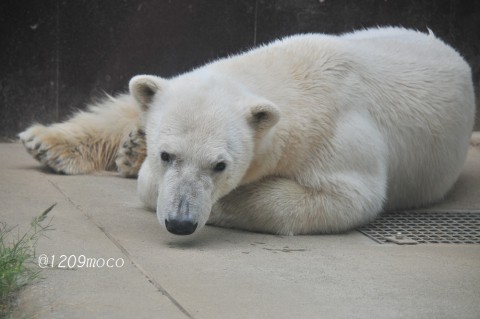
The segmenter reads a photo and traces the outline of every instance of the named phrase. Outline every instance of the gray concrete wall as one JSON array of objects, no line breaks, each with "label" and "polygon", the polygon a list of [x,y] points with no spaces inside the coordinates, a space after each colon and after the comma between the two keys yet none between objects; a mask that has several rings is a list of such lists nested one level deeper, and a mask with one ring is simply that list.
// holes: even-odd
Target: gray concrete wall
[{"label": "gray concrete wall", "polygon": [[337,33],[378,25],[397,25],[424,30],[428,27],[447,42],[456,47],[472,66],[477,93],[480,74],[480,0],[416,0],[404,1],[382,0],[146,0],[55,0],[35,1],[0,1],[0,122],[0,137],[12,137],[33,122],[49,123],[65,119],[73,111],[105,93],[114,94],[125,90],[129,78],[135,74],[150,73],[168,77],[215,59],[285,35],[302,32],[316,32]]}]

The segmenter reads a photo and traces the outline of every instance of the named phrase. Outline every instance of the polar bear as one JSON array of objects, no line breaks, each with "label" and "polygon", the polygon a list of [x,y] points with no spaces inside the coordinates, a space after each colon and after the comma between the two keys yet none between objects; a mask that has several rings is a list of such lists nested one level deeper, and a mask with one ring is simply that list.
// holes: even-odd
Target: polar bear
[{"label": "polar bear", "polygon": [[316,34],[291,36],[241,54],[218,60],[184,74],[168,79],[147,75],[135,76],[129,83],[130,94],[111,99],[65,122],[48,127],[36,125],[19,135],[26,147],[39,161],[56,170],[69,174],[90,172],[97,169],[117,167],[125,176],[138,174],[138,193],[146,206],[156,211],[160,224],[173,234],[189,235],[207,224],[278,234],[310,234],[340,232],[360,226],[374,219],[381,211],[402,210],[429,205],[442,199],[457,179],[465,160],[474,120],[474,93],[470,68],[458,53],[433,35],[400,28],[376,28],[336,36]]}]

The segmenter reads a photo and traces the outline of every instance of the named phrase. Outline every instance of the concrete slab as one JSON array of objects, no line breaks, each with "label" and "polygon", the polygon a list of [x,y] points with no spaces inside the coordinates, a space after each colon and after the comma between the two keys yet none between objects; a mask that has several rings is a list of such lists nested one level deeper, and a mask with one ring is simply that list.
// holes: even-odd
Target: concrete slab
[{"label": "concrete slab", "polygon": [[[80,268],[73,270],[50,268],[43,271],[44,279],[25,290],[21,297],[17,315],[32,315],[36,318],[151,318],[346,318],[477,318],[480,311],[480,245],[426,245],[408,246],[380,245],[355,231],[343,235],[283,237],[209,227],[190,237],[177,237],[164,232],[158,224],[154,214],[143,209],[135,193],[136,181],[112,176],[61,176],[42,171],[19,144],[0,144],[0,220],[25,228],[32,218],[54,203],[59,203],[52,212],[54,231],[40,241],[36,254],[76,256],[123,259],[124,267]],[[437,209],[480,209],[480,163],[479,150],[472,148],[462,178],[448,197]]]},{"label": "concrete slab", "polygon": [[[52,219],[51,225],[56,229],[47,233],[48,238],[42,238],[36,250],[37,256],[46,255],[53,266],[58,266],[62,259],[67,259],[61,266],[67,267],[53,267],[47,264],[42,272],[44,279],[31,286],[22,293],[20,300],[20,306],[14,317],[53,318],[130,318],[145,317],[149,313],[155,313],[158,317],[171,318],[185,318],[184,314],[171,300],[148,281],[143,273],[139,271],[99,226],[94,223],[61,189],[50,175],[38,169],[34,162],[24,156],[19,144],[0,144],[0,222],[6,222],[10,225],[19,225],[20,233],[27,230],[32,219],[54,203],[58,204],[51,212]],[[68,259],[71,255],[82,259],[81,255],[91,258],[113,258],[119,267],[110,261],[111,268],[106,266],[93,268],[76,267],[72,270],[68,270]],[[91,187],[89,183],[80,184],[77,180],[77,187]],[[125,180],[133,187],[135,182]],[[36,270],[40,269],[37,265],[33,265]],[[74,265],[72,257],[69,262]],[[95,264],[102,265],[101,261]]]}]

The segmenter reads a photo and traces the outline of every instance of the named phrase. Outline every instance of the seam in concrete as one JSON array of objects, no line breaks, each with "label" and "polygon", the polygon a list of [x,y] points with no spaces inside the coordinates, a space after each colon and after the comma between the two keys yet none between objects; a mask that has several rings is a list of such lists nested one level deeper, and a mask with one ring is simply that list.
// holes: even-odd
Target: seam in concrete
[{"label": "seam in concrete", "polygon": [[86,213],[82,210],[81,206],[77,204],[54,182],[47,178],[54,188],[58,190],[76,210],[80,211],[90,221],[113,243],[125,256],[135,268],[137,268],[140,272],[148,281],[151,284],[161,293],[165,296],[187,317],[191,319],[194,319],[194,317],[157,281],[151,276],[136,262],[134,260],[126,248],[113,236],[103,227],[98,224],[92,216]]},{"label": "seam in concrete", "polygon": [[71,205],[74,206],[75,209],[83,212],[80,206],[74,203],[72,199],[64,192],[60,188],[56,183],[47,178],[47,181],[64,196]]},{"label": "seam in concrete", "polygon": [[172,296],[163,288],[159,282],[158,282],[145,271],[140,265],[136,263],[126,249],[109,233],[102,227],[97,224],[93,219],[93,217],[86,215],[105,235],[108,238],[114,243],[117,247],[130,261],[143,275],[155,288],[165,296],[184,314],[189,318],[194,319],[192,315]]}]

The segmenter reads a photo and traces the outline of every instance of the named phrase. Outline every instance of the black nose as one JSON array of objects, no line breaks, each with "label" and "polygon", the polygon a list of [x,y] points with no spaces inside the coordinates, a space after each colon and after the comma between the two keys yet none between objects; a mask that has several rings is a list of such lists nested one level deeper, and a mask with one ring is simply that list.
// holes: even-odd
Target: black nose
[{"label": "black nose", "polygon": [[193,223],[192,221],[186,220],[173,220],[167,221],[169,220],[165,219],[165,224],[168,231],[173,234],[178,235],[189,235],[193,233],[196,229],[198,225],[198,223]]}]

